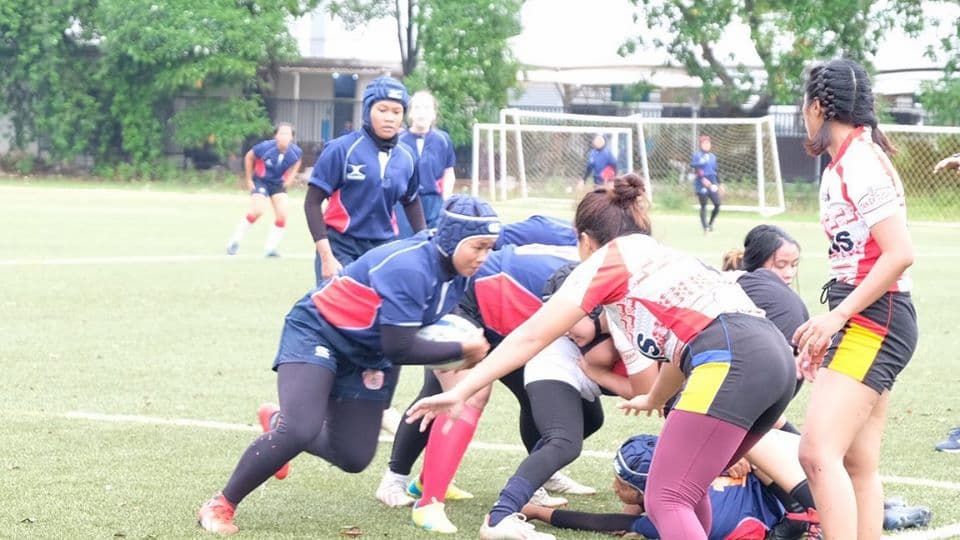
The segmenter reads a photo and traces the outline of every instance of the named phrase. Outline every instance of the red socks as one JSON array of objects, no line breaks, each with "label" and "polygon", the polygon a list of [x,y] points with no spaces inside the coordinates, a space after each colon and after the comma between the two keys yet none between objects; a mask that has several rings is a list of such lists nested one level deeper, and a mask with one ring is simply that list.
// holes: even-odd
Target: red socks
[{"label": "red socks", "polygon": [[423,472],[423,491],[421,500],[430,505],[432,497],[439,502],[444,501],[447,489],[453,479],[477,427],[482,411],[469,405],[464,407],[462,414],[454,423],[448,433],[444,434],[442,430],[448,419],[447,415],[440,415],[434,419],[425,452]]}]

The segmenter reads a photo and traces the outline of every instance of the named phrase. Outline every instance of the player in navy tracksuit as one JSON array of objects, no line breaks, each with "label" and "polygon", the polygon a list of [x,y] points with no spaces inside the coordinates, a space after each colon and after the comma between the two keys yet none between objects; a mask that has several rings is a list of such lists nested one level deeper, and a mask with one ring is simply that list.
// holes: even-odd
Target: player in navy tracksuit
[{"label": "player in navy tracksuit", "polygon": [[577,236],[572,223],[563,219],[540,215],[534,215],[521,221],[505,225],[497,242],[495,249],[500,249],[507,245],[519,245],[537,244],[567,246],[577,246]]},{"label": "player in navy tracksuit", "polygon": [[[617,453],[614,462],[615,475],[614,490],[622,502],[638,509],[641,514],[599,514],[562,510],[556,510],[528,505],[523,508],[523,514],[529,518],[541,520],[559,528],[613,532],[630,532],[639,534],[648,539],[658,539],[660,535],[649,518],[644,515],[643,499],[649,469],[658,437],[650,435],[638,435],[625,442]],[[712,526],[709,532],[708,540],[764,540],[769,530],[784,518],[785,511],[778,501],[753,474],[740,478],[718,477],[708,490],[712,512]]]},{"label": "player in navy tracksuit", "polygon": [[272,204],[276,220],[265,247],[265,256],[276,257],[277,253],[276,249],[283,235],[287,214],[287,199],[286,188],[294,179],[301,165],[302,149],[292,141],[294,134],[293,125],[286,123],[281,123],[276,126],[273,139],[261,141],[247,152],[244,159],[245,175],[245,185],[251,195],[251,205],[247,214],[238,224],[233,235],[228,242],[227,252],[230,256],[236,254],[240,242],[252,225],[265,211],[268,199]]},{"label": "player in navy tracksuit", "polygon": [[595,186],[600,186],[612,180],[617,174],[617,159],[606,146],[606,140],[602,134],[596,134],[592,142],[592,148],[589,152],[582,180],[584,181],[592,176]]},{"label": "player in navy tracksuit", "polygon": [[[704,135],[699,138],[700,150],[694,153],[691,159],[691,166],[695,169],[694,189],[700,205],[700,220],[704,232],[712,232],[713,224],[719,212],[721,188],[717,166],[717,156],[711,152],[712,144],[710,137]],[[707,200],[713,202],[713,209],[709,221],[706,217]]]},{"label": "player in navy tracksuit", "polygon": [[[331,141],[326,145],[312,172],[305,201],[306,218],[316,247],[315,270],[317,284],[335,275],[340,269],[371,249],[395,239],[398,231],[392,217],[394,207],[399,201],[415,233],[426,228],[418,192],[417,155],[414,149],[399,141],[399,132],[409,97],[403,84],[391,77],[381,77],[368,84],[363,96],[363,128]],[[321,204],[326,200],[328,208],[324,211]]]},{"label": "player in navy tracksuit", "polygon": [[[457,161],[453,144],[448,133],[433,126],[437,115],[437,107],[435,99],[429,92],[420,91],[411,96],[408,115],[410,122],[409,129],[400,136],[400,140],[416,151],[418,155],[418,173],[420,184],[419,192],[427,228],[435,228],[442,204],[445,190],[452,190],[455,179],[454,168]],[[413,231],[399,204],[395,210],[401,239],[412,235]]]},{"label": "player in navy tracksuit", "polygon": [[455,308],[466,288],[469,277],[478,271],[496,241],[501,226],[491,206],[471,197],[451,197],[435,233],[425,231],[413,237],[373,249],[298,302],[287,316],[274,365],[278,379],[279,408],[261,406],[259,414],[264,433],[247,448],[225,488],[202,507],[197,520],[205,530],[230,535],[238,530],[232,519],[235,506],[274,473],[286,473],[286,463],[302,452],[312,453],[347,472],[361,472],[375,454],[383,405],[391,391],[391,378],[385,375],[397,364],[433,364],[464,357],[470,366],[484,357],[490,346],[480,335],[461,342],[430,342],[415,336],[420,327],[432,324]]}]

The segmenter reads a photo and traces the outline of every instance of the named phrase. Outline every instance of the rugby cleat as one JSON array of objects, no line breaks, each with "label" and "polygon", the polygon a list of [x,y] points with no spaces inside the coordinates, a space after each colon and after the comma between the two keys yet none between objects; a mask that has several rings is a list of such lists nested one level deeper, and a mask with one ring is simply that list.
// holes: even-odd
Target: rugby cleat
[{"label": "rugby cleat", "polygon": [[[264,403],[259,406],[258,411],[258,419],[263,433],[267,433],[275,429],[279,418],[280,408],[274,404]],[[281,468],[274,473],[274,477],[279,480],[285,479],[288,475],[290,471],[290,462],[284,464]]]},{"label": "rugby cleat", "polygon": [[444,503],[431,499],[432,503],[420,506],[422,499],[414,505],[411,513],[412,521],[419,527],[428,531],[446,534],[455,534],[458,530],[456,526],[447,518],[444,508]]},{"label": "rugby cleat", "polygon": [[560,493],[570,495],[593,495],[597,493],[596,489],[592,487],[580,484],[568,476],[558,471],[542,485],[547,490],[554,493]]},{"label": "rugby cleat", "polygon": [[932,518],[932,513],[929,508],[921,506],[898,506],[884,509],[883,530],[896,530],[913,527],[924,527],[928,525]]},{"label": "rugby cleat", "polygon": [[519,513],[514,513],[503,519],[495,527],[489,524],[489,514],[485,517],[484,522],[479,532],[479,538],[482,540],[556,540],[555,536],[549,534],[537,532],[532,524],[528,523],[525,516]]},{"label": "rugby cleat", "polygon": [[529,501],[529,504],[551,508],[557,508],[565,506],[568,504],[568,500],[563,497],[551,495],[542,487],[535,491]]},{"label": "rugby cleat", "polygon": [[942,452],[955,453],[960,452],[960,427],[952,429],[949,433],[946,440],[936,445],[936,450]]},{"label": "rugby cleat", "polygon": [[382,503],[389,507],[402,507],[412,505],[416,499],[408,494],[407,489],[407,475],[400,475],[387,470],[384,475],[375,493],[376,498]]},{"label": "rugby cleat", "polygon": [[[458,487],[451,482],[448,486],[445,495],[445,501],[452,501],[465,500],[474,498],[474,495]],[[411,496],[418,499],[422,497],[423,486],[421,477],[418,475],[415,480],[411,481],[407,486],[406,493]]]},{"label": "rugby cleat", "polygon": [[235,508],[230,502],[225,499],[221,493],[218,493],[201,507],[198,513],[198,524],[206,531],[224,536],[232,535],[239,532],[239,528],[233,523]]},{"label": "rugby cleat", "polygon": [[264,256],[267,258],[279,258],[280,256],[277,250],[271,250],[266,252],[265,252]]},{"label": "rugby cleat", "polygon": [[232,256],[237,254],[239,248],[239,244],[236,242],[232,242],[227,246],[226,253],[226,254]]}]

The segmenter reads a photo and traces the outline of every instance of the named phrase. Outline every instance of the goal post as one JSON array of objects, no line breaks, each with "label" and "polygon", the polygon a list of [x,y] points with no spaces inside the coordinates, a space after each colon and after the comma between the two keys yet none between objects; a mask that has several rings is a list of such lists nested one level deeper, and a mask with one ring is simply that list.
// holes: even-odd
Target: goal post
[{"label": "goal post", "polygon": [[511,123],[475,123],[472,153],[474,159],[471,182],[471,192],[478,195],[482,192],[492,200],[525,199],[562,199],[571,197],[577,180],[582,178],[593,138],[597,133],[605,137],[607,147],[618,161],[617,169],[621,174],[634,170],[634,130],[619,126],[572,126]]},{"label": "goal post", "polygon": [[897,151],[890,159],[900,177],[904,187],[908,214],[911,221],[932,221],[956,223],[960,222],[960,179],[951,171],[944,171],[934,174],[933,169],[940,160],[960,151],[960,127],[900,125],[888,125],[880,124],[880,128]]},{"label": "goal post", "polygon": [[699,150],[700,138],[706,136],[710,138],[711,150],[717,157],[718,175],[725,189],[723,209],[727,210],[757,212],[765,216],[781,213],[786,209],[776,136],[772,117],[754,118],[639,118],[641,132],[644,142],[640,149],[641,159],[660,198],[687,200],[692,195],[695,176],[691,161],[693,154]]}]

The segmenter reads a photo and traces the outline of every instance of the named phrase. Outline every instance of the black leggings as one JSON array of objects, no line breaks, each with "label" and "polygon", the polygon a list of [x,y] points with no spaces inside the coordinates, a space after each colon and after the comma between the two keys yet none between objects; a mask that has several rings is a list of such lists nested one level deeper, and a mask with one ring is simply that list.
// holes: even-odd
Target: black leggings
[{"label": "black leggings", "polygon": [[532,410],[536,425],[542,435],[542,439],[534,450],[520,463],[515,475],[523,478],[529,482],[531,486],[539,487],[555,473],[576,459],[581,453],[584,439],[596,432],[603,425],[603,410],[599,397],[591,402],[582,398],[578,390],[563,381],[540,380],[527,385],[526,390],[532,404]]},{"label": "black leggings", "polygon": [[304,451],[319,457],[346,472],[355,473],[363,471],[375,456],[383,409],[383,401],[339,398],[330,396],[335,375],[331,370],[317,365],[305,363],[284,363],[277,370],[278,390],[281,413],[275,430],[261,435],[247,448],[223,491],[223,495],[232,503],[237,504],[290,460]]},{"label": "black leggings", "polygon": [[[711,191],[708,190],[705,194],[698,191],[697,195],[700,206],[700,218],[703,229],[706,230],[712,226],[719,212],[720,206],[720,197],[719,192]],[[713,209],[708,223],[706,216],[707,202],[709,199],[713,204]]]},{"label": "black leggings", "polygon": [[[419,423],[409,424],[402,422],[395,436],[388,469],[395,474],[409,475],[416,461],[425,449],[429,435],[429,430],[420,432]],[[531,452],[541,437],[535,423],[530,400],[523,386],[523,367],[499,379],[512,393],[520,404],[519,429],[522,441],[528,452]],[[420,392],[413,402],[442,392],[441,384],[431,369],[424,369],[424,381]]]}]

